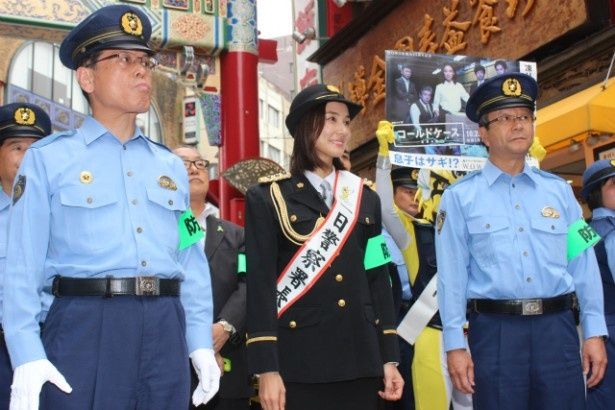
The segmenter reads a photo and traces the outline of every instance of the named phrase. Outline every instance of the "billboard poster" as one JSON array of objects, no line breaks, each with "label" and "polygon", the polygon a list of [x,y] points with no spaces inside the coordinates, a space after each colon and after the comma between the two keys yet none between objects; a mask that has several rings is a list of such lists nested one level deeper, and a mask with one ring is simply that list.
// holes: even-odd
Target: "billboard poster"
[{"label": "billboard poster", "polygon": [[536,63],[530,62],[474,57],[459,55],[447,55],[413,52],[386,51],[386,118],[394,124],[395,141],[390,147],[390,158],[393,165],[417,168],[444,169],[454,171],[469,171],[481,169],[487,157],[487,149],[480,141],[477,124],[469,120],[465,114],[465,105],[471,93],[485,80],[499,74],[515,72],[521,72],[536,78],[537,72]]}]

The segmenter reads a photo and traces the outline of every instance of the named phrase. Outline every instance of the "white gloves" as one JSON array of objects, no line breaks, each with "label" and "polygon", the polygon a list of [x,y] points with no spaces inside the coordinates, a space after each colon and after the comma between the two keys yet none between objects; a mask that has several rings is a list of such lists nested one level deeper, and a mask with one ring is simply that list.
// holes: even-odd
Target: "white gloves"
[{"label": "white gloves", "polygon": [[189,356],[195,369],[199,382],[192,396],[192,401],[195,407],[203,404],[205,404],[218,392],[221,373],[216,361],[213,349],[203,349],[194,350]]},{"label": "white gloves", "polygon": [[41,359],[25,363],[17,367],[14,371],[13,382],[11,388],[10,410],[38,410],[40,393],[43,385],[48,381],[54,384],[61,390],[66,393],[72,393],[72,388],[64,377],[48,359]]}]

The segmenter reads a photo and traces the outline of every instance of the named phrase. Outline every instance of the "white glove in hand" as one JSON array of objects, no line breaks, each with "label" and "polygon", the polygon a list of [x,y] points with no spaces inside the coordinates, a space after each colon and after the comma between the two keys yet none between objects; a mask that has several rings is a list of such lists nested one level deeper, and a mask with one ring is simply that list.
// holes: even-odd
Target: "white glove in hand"
[{"label": "white glove in hand", "polygon": [[11,388],[10,410],[38,410],[40,393],[43,385],[48,381],[54,384],[61,390],[66,393],[72,393],[72,388],[64,377],[48,359],[42,359],[25,363],[17,367],[14,371],[13,382]]},{"label": "white glove in hand", "polygon": [[195,407],[203,404],[205,404],[218,392],[221,373],[216,361],[213,349],[197,349],[189,355],[199,380],[198,385],[192,395],[192,401]]}]

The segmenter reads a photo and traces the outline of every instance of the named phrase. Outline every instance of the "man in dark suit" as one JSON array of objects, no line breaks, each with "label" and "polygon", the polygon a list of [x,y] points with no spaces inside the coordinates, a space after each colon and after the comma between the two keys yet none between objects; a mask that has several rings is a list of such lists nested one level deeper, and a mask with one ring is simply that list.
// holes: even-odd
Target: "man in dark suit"
[{"label": "man in dark suit", "polygon": [[485,67],[479,64],[476,64],[473,70],[475,74],[476,78],[476,83],[473,83],[470,88],[470,94],[473,94],[474,92],[478,87],[479,86],[484,83],[485,79]]},{"label": "man in dark suit", "polygon": [[[215,216],[217,210],[212,204],[205,202],[209,186],[208,169],[209,162],[202,157],[195,147],[180,147],[174,151],[184,162],[189,176],[191,209],[205,232],[204,246],[211,272],[214,313],[214,323],[212,329],[214,349],[223,376],[220,381],[219,393],[203,408],[211,410],[249,410],[249,399],[253,393],[246,363],[245,332],[246,302],[244,240],[243,228]],[[198,381],[193,374],[193,383]]]},{"label": "man in dark suit", "polygon": [[394,89],[394,110],[396,118],[392,119],[394,121],[403,121],[408,115],[411,104],[417,100],[417,92],[415,84],[411,79],[412,73],[412,69],[408,64],[401,67],[401,76],[395,80]]}]

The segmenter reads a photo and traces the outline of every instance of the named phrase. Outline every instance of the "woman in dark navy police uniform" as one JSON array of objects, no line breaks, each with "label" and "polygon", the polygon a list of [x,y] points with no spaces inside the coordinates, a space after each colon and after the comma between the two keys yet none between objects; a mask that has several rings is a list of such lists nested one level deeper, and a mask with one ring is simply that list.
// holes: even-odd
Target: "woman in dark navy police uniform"
[{"label": "woman in dark navy police uniform", "polygon": [[600,160],[595,162],[584,172],[582,193],[592,213],[592,218],[590,224],[602,238],[594,247],[600,270],[604,295],[604,313],[609,335],[609,339],[605,342],[608,364],[603,380],[592,388],[588,388],[587,399],[587,406],[590,410],[611,408],[615,402],[615,372],[612,367],[615,362],[615,242],[615,160]]},{"label": "woman in dark navy police uniform", "polygon": [[[260,399],[264,410],[329,409],[377,409],[379,398],[399,400],[404,382],[396,368],[399,358],[390,282],[386,265],[388,255],[381,236],[380,204],[377,195],[355,176],[345,171],[339,159],[350,137],[349,123],[361,107],[347,100],[332,86],[316,85],[303,89],[292,102],[286,125],[295,139],[290,173],[264,179],[248,190],[246,201],[247,304],[248,356],[250,370],[260,376]],[[316,239],[320,240],[318,249],[312,247]]]}]

